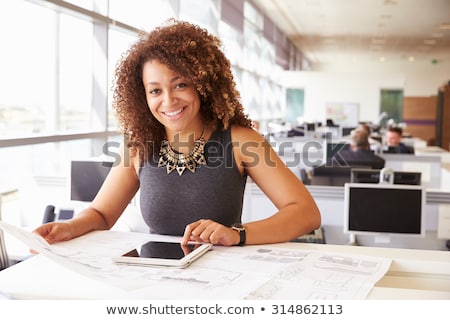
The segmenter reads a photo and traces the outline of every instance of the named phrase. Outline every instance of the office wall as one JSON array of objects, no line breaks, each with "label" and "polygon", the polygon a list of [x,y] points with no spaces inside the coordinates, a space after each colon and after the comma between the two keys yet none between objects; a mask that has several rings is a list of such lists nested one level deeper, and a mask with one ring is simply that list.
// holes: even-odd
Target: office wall
[{"label": "office wall", "polygon": [[354,61],[350,62],[336,61],[334,63],[325,65],[321,64],[314,64],[314,71],[333,73],[357,73],[368,76],[375,73],[385,75],[386,78],[393,74],[401,74],[406,79],[403,87],[404,91],[404,96],[425,96],[436,95],[438,88],[450,80],[450,61],[437,61],[436,63],[426,60],[421,60],[419,56],[414,62],[409,62],[404,56],[395,61],[386,61],[381,63],[376,59],[371,61],[361,62]]},{"label": "office wall", "polygon": [[380,89],[403,89],[404,97],[427,97],[436,95],[439,87],[450,80],[450,63],[439,62],[435,65],[427,61],[421,62],[417,61],[413,63],[400,61],[401,62],[386,63],[382,64],[378,62],[368,63],[338,63],[331,65],[317,65],[314,71],[285,71],[280,78],[283,85],[289,88],[303,88],[305,92],[305,102],[304,107],[306,120],[321,121],[325,120],[325,106],[327,102],[348,102],[360,104],[359,116],[361,121],[377,121],[379,116],[380,94]]},{"label": "office wall", "polygon": [[288,71],[283,73],[281,80],[284,86],[291,88],[304,88],[305,92],[304,109],[304,116],[306,121],[324,121],[326,118],[326,107],[327,103],[355,103],[359,104],[359,121],[370,121],[377,122],[379,117],[380,95],[380,89],[400,89],[404,87],[405,81],[405,77],[401,74],[391,74],[387,76],[385,74],[377,73],[366,74],[358,73],[338,73],[315,71],[298,72],[292,71]]},{"label": "office wall", "polygon": [[413,136],[427,141],[429,145],[434,145],[436,134],[437,99],[437,95],[426,97],[404,97],[403,108],[403,121],[407,123],[407,127],[405,132]]}]

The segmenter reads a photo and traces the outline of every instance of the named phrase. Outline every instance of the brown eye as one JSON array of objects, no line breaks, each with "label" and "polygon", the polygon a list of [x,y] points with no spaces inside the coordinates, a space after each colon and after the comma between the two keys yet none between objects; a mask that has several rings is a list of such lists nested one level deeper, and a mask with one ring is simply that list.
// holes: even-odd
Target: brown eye
[{"label": "brown eye", "polygon": [[185,83],[180,83],[176,85],[175,88],[183,88],[187,87],[187,84]]}]

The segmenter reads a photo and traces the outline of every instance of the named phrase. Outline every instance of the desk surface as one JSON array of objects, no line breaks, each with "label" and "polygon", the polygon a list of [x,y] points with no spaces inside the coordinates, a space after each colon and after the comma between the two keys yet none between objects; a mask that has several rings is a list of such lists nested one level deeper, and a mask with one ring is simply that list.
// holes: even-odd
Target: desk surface
[{"label": "desk surface", "polygon": [[[298,243],[281,243],[283,244],[263,245],[265,249],[309,250],[315,252],[331,252],[335,254],[352,254],[393,259],[388,272],[375,285],[368,295],[367,299],[450,299],[450,252],[403,249],[347,246]],[[4,294],[9,295],[13,298],[34,299],[117,299],[158,298],[158,288],[165,285],[160,281],[154,283],[154,287],[141,289],[131,295],[121,288],[91,278],[67,268],[43,255],[37,255],[0,272],[0,287]],[[245,267],[240,261],[238,265],[233,265],[233,257],[244,248],[236,247],[226,248],[231,268],[235,271]],[[172,298],[186,298],[186,292],[178,294],[178,290],[174,290]],[[239,299],[242,297],[230,295],[223,295],[225,299]],[[227,270],[218,268],[217,276],[223,276]],[[202,260],[198,260],[196,265],[201,267]],[[198,267],[192,268],[192,272],[198,272]],[[142,275],[138,274],[136,278],[137,283]],[[222,298],[214,296],[215,300]],[[242,284],[238,282],[236,287]],[[195,294],[190,298],[196,298]]]}]

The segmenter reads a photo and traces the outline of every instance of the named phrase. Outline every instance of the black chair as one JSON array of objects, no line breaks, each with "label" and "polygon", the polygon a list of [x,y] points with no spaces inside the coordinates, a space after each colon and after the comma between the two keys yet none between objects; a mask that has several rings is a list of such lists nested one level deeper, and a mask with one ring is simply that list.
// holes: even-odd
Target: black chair
[{"label": "black chair", "polygon": [[0,271],[9,267],[9,260],[5,245],[3,232],[0,229]]},{"label": "black chair", "polygon": [[[6,268],[10,266],[10,262],[9,259],[6,249],[4,235],[2,230],[0,228],[0,270],[6,269]],[[1,194],[0,196],[0,222],[1,220]]]},{"label": "black chair", "polygon": [[350,181],[351,177],[351,167],[345,166],[335,166],[321,165],[323,166],[313,167],[311,173],[311,185],[341,186]]},{"label": "black chair", "polygon": [[52,222],[54,221],[56,216],[55,211],[55,206],[51,205],[47,205],[49,206],[46,206],[43,216],[42,224],[49,223],[47,222]]}]

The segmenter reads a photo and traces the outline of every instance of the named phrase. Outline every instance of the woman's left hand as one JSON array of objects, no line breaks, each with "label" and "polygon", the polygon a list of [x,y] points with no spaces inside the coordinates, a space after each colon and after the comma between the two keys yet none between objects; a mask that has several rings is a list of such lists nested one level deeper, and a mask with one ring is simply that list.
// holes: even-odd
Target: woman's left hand
[{"label": "woman's left hand", "polygon": [[188,224],[185,229],[184,235],[181,241],[182,244],[186,244],[188,241],[192,241],[206,243],[210,243],[214,245],[218,245],[229,246],[235,245],[239,243],[240,239],[238,232],[229,227],[223,225],[211,220],[202,219],[195,222]]}]

